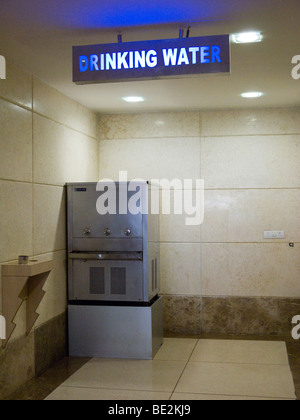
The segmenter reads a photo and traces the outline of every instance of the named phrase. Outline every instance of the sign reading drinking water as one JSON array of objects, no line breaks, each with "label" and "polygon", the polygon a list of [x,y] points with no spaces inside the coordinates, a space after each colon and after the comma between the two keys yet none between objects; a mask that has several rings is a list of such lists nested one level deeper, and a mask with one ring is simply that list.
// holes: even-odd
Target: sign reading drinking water
[{"label": "sign reading drinking water", "polygon": [[93,45],[73,47],[73,82],[79,84],[113,82],[130,80],[157,79],[168,77],[176,77],[200,74],[221,73],[230,73],[230,50],[229,35],[211,36],[135,42]]}]

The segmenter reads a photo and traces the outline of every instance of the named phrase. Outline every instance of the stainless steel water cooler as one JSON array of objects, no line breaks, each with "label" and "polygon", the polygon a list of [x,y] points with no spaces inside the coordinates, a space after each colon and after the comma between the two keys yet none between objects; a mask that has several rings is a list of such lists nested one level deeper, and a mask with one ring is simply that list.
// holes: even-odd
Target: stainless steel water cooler
[{"label": "stainless steel water cooler", "polygon": [[159,215],[150,213],[151,198],[156,197],[158,188],[146,182],[129,183],[79,183],[67,184],[68,244],[68,294],[69,356],[123,358],[152,359],[162,344],[163,340],[163,298],[159,297],[160,279]]}]

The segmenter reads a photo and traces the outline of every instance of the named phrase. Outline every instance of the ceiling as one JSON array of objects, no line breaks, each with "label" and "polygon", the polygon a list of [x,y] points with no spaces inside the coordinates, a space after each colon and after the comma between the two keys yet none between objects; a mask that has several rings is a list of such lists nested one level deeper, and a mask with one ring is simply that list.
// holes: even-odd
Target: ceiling
[{"label": "ceiling", "polygon": [[[294,0],[130,0],[53,0],[49,1],[33,0],[0,0],[0,55],[33,74],[71,98],[95,111],[104,113],[166,111],[235,108],[300,106],[300,80],[294,80],[291,76],[293,56],[300,55],[300,0]],[[252,44],[231,44],[231,75],[196,76],[189,78],[125,82],[77,86],[72,81],[72,46],[117,42],[117,33],[122,32],[123,41],[135,41],[177,38],[181,27],[185,29],[191,25],[190,37],[208,35],[229,34],[253,30],[262,32],[264,42]],[[246,91],[260,91],[265,94],[259,99],[243,99],[240,94]],[[128,104],[121,99],[132,95],[145,97],[145,102],[137,104]]]}]

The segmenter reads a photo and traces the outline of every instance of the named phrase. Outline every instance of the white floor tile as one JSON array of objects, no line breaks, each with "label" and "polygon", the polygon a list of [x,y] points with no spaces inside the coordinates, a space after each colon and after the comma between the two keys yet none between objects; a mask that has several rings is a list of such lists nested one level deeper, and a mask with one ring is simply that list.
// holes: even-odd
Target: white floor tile
[{"label": "white floor tile", "polygon": [[197,343],[198,339],[174,338],[165,338],[162,346],[156,355],[154,360],[159,360],[188,361]]},{"label": "white floor tile", "polygon": [[141,391],[125,390],[105,389],[95,388],[60,386],[52,393],[45,400],[110,400],[169,400],[172,393],[162,392]]},{"label": "white floor tile", "polygon": [[200,339],[191,357],[190,361],[209,362],[218,362],[268,364],[289,364],[285,342],[269,341],[232,340],[222,340]]},{"label": "white floor tile", "polygon": [[288,361],[286,346],[284,342],[268,341],[226,340],[166,338],[163,345],[157,354],[154,360],[92,359],[74,374],[64,383],[48,396],[48,400],[182,400],[258,400],[295,399],[295,389]]},{"label": "white floor tile", "polygon": [[92,359],[67,380],[63,385],[70,386],[99,388],[120,389],[135,390],[172,392],[182,373],[186,363],[182,361],[162,361],[158,360],[154,361],[127,360],[117,359]]},{"label": "white floor tile", "polygon": [[227,363],[193,362],[189,362],[176,388],[175,392],[226,395],[233,395],[261,397],[290,398],[295,398],[295,394],[293,382],[289,366],[283,365],[275,365]]}]

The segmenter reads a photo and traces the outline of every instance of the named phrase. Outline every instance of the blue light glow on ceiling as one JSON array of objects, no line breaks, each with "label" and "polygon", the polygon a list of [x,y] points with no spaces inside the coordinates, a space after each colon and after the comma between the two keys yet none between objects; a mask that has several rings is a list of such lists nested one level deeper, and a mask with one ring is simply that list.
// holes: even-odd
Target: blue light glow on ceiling
[{"label": "blue light glow on ceiling", "polygon": [[10,0],[1,4],[0,10],[3,17],[9,17],[13,13],[14,19],[31,26],[66,28],[74,28],[99,29],[131,27],[166,24],[173,24],[208,21],[221,19],[231,10],[228,7],[228,2],[217,0],[153,0],[149,1],[143,0],[51,0],[51,2],[42,2],[39,0],[30,0],[30,7],[24,6],[24,0]]}]

